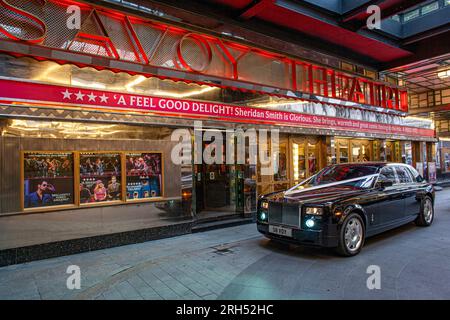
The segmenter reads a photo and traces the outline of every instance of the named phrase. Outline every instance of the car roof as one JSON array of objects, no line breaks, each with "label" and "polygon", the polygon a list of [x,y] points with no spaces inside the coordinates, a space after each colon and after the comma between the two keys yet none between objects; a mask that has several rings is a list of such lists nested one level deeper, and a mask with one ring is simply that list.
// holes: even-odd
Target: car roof
[{"label": "car roof", "polygon": [[385,162],[348,162],[350,163],[334,164],[334,166],[377,166],[381,167],[387,165],[387,163]]},{"label": "car roof", "polygon": [[352,162],[340,164],[334,164],[334,166],[377,166],[381,168],[381,167],[397,165],[400,166],[405,166],[410,167],[410,165],[403,163],[386,162],[376,161],[371,161],[367,162]]}]

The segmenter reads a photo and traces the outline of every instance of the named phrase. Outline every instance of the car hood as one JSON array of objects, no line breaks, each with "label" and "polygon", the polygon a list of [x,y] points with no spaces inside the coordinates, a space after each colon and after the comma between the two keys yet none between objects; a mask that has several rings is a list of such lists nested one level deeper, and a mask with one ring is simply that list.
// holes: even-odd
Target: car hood
[{"label": "car hood", "polygon": [[307,203],[317,203],[334,202],[344,200],[356,196],[365,192],[368,190],[347,186],[328,186],[330,187],[322,186],[324,187],[316,188],[309,187],[296,191],[289,191],[291,192],[284,191],[270,194],[264,197],[266,199],[270,201],[294,203],[294,202]]}]

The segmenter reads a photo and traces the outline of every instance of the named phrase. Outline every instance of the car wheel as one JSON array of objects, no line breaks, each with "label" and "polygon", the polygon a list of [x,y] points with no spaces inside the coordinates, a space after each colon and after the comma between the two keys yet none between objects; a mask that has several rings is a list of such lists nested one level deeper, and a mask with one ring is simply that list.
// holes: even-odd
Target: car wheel
[{"label": "car wheel", "polygon": [[427,197],[424,197],[421,203],[420,212],[416,220],[415,221],[416,225],[421,226],[429,226],[432,224],[434,217],[434,208],[432,199],[430,197],[426,196]]},{"label": "car wheel", "polygon": [[365,229],[363,221],[361,217],[356,213],[350,213],[345,219],[340,230],[339,235],[339,240],[338,244],[337,251],[340,255],[347,256],[354,256],[360,252],[365,240]]}]

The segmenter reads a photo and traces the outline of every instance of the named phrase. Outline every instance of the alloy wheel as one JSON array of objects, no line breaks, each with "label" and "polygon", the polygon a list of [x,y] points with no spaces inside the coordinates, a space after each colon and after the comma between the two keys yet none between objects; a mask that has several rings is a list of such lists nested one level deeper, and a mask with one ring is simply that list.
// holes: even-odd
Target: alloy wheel
[{"label": "alloy wheel", "polygon": [[424,203],[423,212],[425,222],[428,224],[432,221],[433,215],[433,207],[432,203],[430,199],[426,198]]}]

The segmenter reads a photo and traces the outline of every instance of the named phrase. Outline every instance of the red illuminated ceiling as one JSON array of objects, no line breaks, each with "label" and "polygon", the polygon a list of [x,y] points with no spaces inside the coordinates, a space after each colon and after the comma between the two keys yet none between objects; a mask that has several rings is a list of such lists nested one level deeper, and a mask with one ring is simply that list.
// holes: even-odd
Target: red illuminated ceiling
[{"label": "red illuminated ceiling", "polygon": [[[338,46],[347,48],[361,55],[369,57],[378,62],[384,63],[411,56],[412,52],[403,49],[385,42],[376,40],[361,34],[339,26],[278,5],[274,0],[263,0],[259,1],[245,0],[211,0],[211,2],[219,3],[240,12],[240,18],[245,20],[250,18],[263,20],[282,27],[298,31],[302,34],[323,40],[327,42]],[[393,0],[389,1],[384,1],[381,5],[387,8],[399,2],[399,0]],[[351,19],[359,20],[365,17],[355,14]]]}]

